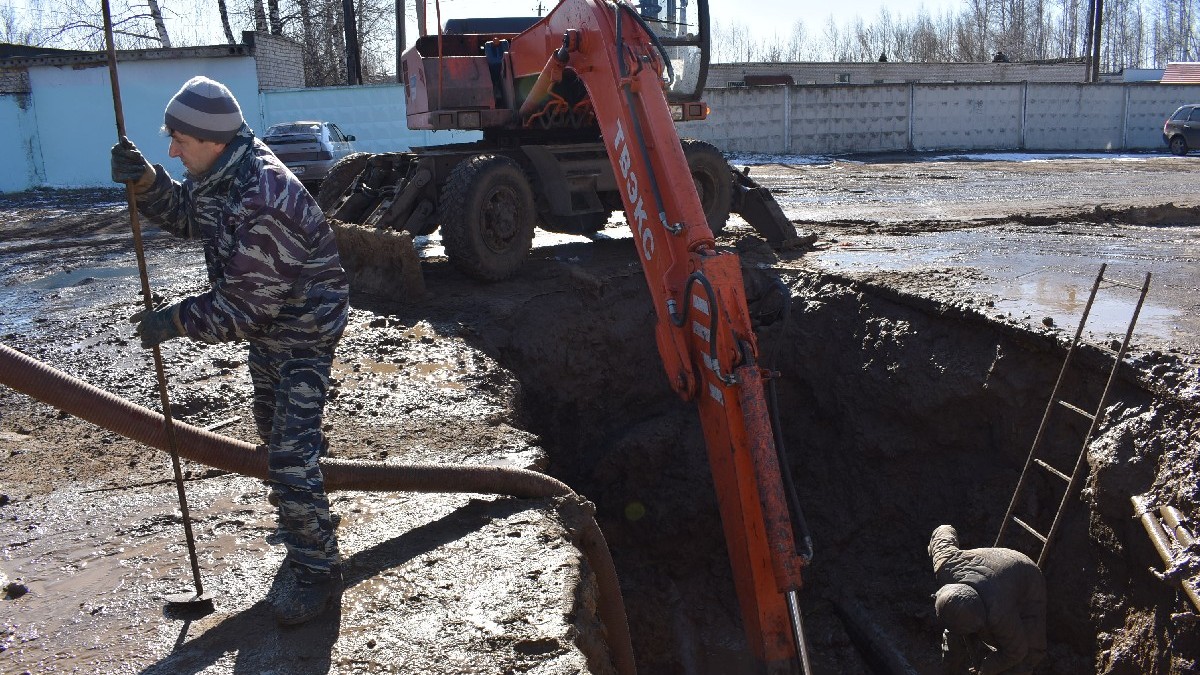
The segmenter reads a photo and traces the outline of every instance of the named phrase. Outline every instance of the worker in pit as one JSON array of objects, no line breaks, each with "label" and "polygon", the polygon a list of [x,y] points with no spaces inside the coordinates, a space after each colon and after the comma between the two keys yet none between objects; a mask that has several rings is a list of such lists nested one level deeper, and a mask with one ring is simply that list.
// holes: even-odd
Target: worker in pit
[{"label": "worker in pit", "polygon": [[942,646],[943,662],[946,674],[975,673],[982,675],[1021,675],[1032,673],[1046,653],[1046,596],[1044,579],[1038,566],[1024,554],[1007,548],[960,549],[956,530],[951,525],[941,525],[934,530],[928,548],[936,578],[941,587],[934,596],[937,620],[944,629]]},{"label": "worker in pit", "polygon": [[283,625],[299,624],[320,615],[333,601],[340,601],[341,581],[338,548],[318,459],[327,447],[322,421],[334,351],[347,322],[349,288],[331,227],[312,196],[245,123],[237,100],[225,85],[200,75],[187,81],[165,106],[164,130],[170,137],[169,156],[180,159],[186,171],[182,182],[174,180],[162,165],[152,166],[125,137],[111,149],[112,180],[133,184],[139,213],[174,235],[203,240],[210,286],[207,291],[132,317],[145,349],[180,336],[208,343],[246,341],[253,389],[253,415],[268,457],[270,497],[278,509],[279,530],[288,552],[284,565],[295,578],[274,601],[275,618]]}]

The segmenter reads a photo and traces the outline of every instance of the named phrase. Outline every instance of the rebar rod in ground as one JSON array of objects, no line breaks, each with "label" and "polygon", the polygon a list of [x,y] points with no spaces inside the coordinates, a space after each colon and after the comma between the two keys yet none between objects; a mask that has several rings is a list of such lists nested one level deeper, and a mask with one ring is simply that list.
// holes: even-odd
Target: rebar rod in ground
[{"label": "rebar rod in ground", "polygon": [[[172,462],[174,477],[195,588],[194,602],[207,602],[212,599],[205,596],[199,566],[175,435],[164,365],[160,348],[156,343],[152,349],[162,410],[164,430]],[[133,181],[126,181],[125,186],[132,233],[138,265],[141,288],[146,314],[153,311],[153,299],[150,287]],[[102,6],[108,64],[118,138],[118,142],[125,142],[126,133],[118,78],[110,8],[108,0],[102,0]],[[183,599],[170,598],[169,602],[187,602]]]}]

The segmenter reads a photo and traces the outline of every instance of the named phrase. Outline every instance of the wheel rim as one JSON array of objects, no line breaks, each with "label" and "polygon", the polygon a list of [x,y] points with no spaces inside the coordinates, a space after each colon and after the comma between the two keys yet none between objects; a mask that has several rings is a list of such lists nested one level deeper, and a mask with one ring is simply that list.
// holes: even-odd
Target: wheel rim
[{"label": "wheel rim", "polygon": [[491,190],[484,201],[481,216],[482,239],[489,249],[495,252],[504,252],[510,247],[519,232],[520,200],[515,190],[507,186],[499,186]]},{"label": "wheel rim", "polygon": [[1177,154],[1182,154],[1186,146],[1182,138],[1177,137],[1172,139],[1171,146],[1172,144],[1172,150]]}]

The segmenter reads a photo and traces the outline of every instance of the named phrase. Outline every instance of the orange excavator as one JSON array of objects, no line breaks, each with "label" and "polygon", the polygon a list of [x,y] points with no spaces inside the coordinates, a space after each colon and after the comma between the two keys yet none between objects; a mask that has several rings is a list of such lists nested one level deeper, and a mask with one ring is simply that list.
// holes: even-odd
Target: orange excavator
[{"label": "orange excavator", "polygon": [[480,279],[501,279],[513,273],[529,248],[534,227],[587,234],[604,226],[612,210],[623,209],[657,312],[656,340],[672,388],[698,406],[748,644],[771,671],[809,669],[797,596],[812,549],[793,495],[789,497],[765,385],[771,373],[760,367],[738,255],[716,248],[714,237],[731,211],[739,213],[773,245],[785,246],[797,236],[769,192],[730,167],[712,145],[679,140],[675,123],[706,117],[708,110],[700,98],[708,62],[708,18],[706,0],[669,0],[666,9],[649,0],[634,5],[622,0],[562,0],[546,17],[453,20],[417,40],[401,59],[410,129],[478,129],[484,138],[475,143],[417,148],[409,152],[350,156],[333,169],[319,197],[332,219],[423,235],[440,226],[448,256],[457,267]]}]

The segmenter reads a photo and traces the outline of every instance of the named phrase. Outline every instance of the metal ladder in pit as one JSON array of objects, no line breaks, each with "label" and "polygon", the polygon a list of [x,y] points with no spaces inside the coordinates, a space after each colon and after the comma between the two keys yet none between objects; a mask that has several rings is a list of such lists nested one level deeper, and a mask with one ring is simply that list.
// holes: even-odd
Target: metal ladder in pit
[{"label": "metal ladder in pit", "polygon": [[[1043,568],[1047,553],[1056,535],[1069,499],[1078,490],[1087,448],[1103,417],[1103,413],[1108,394],[1129,344],[1139,315],[1150,286],[1151,275],[1148,271],[1141,286],[1114,279],[1105,279],[1107,264],[1102,264],[1093,285],[1077,329],[1071,342],[1024,467],[996,539],[995,546],[1001,546],[1011,524],[1017,525],[1041,543],[1041,548],[1035,559],[1039,568]],[[1103,283],[1138,290],[1140,294],[1123,341],[1117,351],[1108,350],[1114,357],[1112,369],[1093,413],[1060,397],[1066,377],[1099,289]],[[1046,432],[1056,409],[1088,420],[1090,425],[1083,439],[1073,468],[1067,473],[1048,462],[1043,448]],[[1020,499],[1031,486],[1031,473],[1035,467],[1050,477],[1051,482],[1061,485],[1063,493],[1049,528],[1044,534],[1030,523],[1034,519],[1028,515],[1024,520],[1015,513]]]}]

